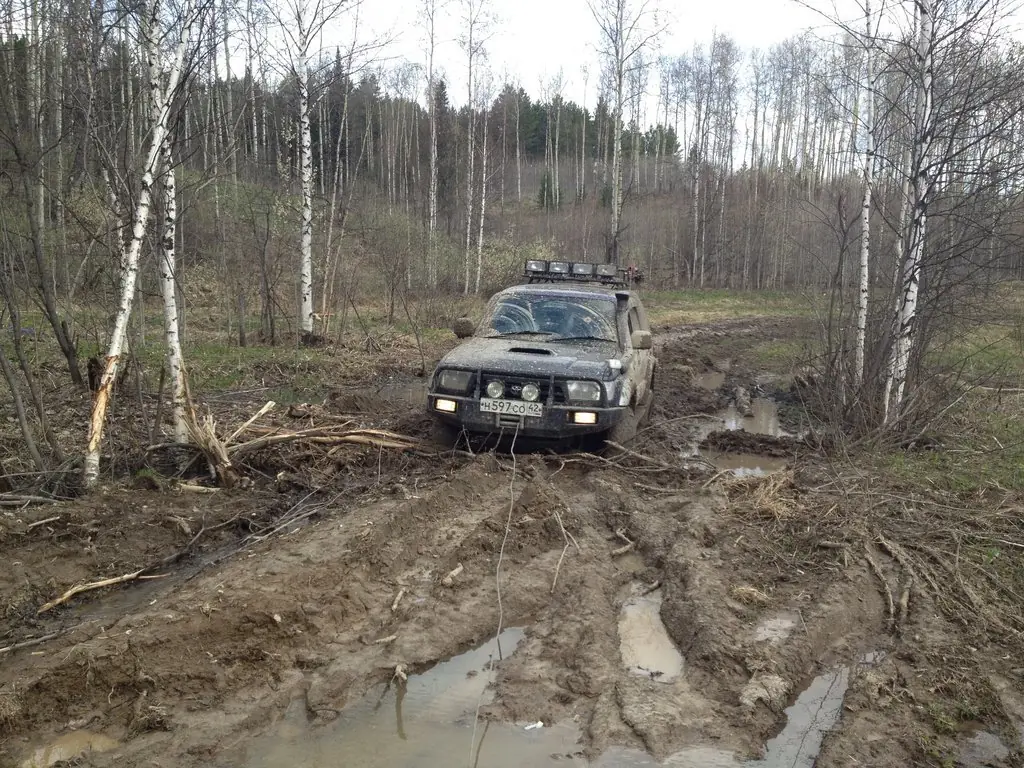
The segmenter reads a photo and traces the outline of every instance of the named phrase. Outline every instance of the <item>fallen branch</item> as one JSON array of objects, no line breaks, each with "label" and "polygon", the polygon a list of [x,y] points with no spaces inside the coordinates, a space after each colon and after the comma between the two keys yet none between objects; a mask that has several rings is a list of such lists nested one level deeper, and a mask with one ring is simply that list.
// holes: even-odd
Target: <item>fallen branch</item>
[{"label": "fallen branch", "polygon": [[37,638],[12,644],[12,645],[0,648],[0,654],[8,653],[25,648],[36,646],[62,635],[65,630],[61,630],[47,634]]},{"label": "fallen branch", "polygon": [[31,495],[0,494],[0,507],[18,507],[27,506],[33,504],[56,503],[61,500],[56,499]]},{"label": "fallen branch", "polygon": [[459,563],[456,567],[445,576],[441,581],[442,585],[449,587],[453,586],[454,579],[462,573],[464,569],[463,564]]},{"label": "fallen branch", "polygon": [[623,529],[620,528],[615,530],[615,535],[626,543],[622,546],[612,551],[611,554],[613,557],[622,555],[632,550],[635,546],[635,542],[627,537]]},{"label": "fallen branch", "polygon": [[388,636],[374,641],[374,644],[378,645],[389,644],[397,640],[398,636],[397,634],[393,634]]},{"label": "fallen branch", "polygon": [[895,605],[889,585],[878,563],[871,553],[869,544],[865,543],[865,557],[872,571],[881,583],[886,599],[890,626],[895,630],[896,622]]},{"label": "fallen branch", "polygon": [[42,520],[36,521],[32,523],[27,526],[26,531],[30,531],[40,526],[50,523],[58,521],[62,518],[59,514]]},{"label": "fallen branch", "polygon": [[[74,596],[106,587],[130,582],[141,578],[149,568],[144,568],[135,572],[86,584],[76,585],[57,598],[45,604],[36,611],[38,616],[54,608],[67,602]],[[164,578],[167,574],[156,576],[151,576],[147,578]]]},{"label": "fallen branch", "polygon": [[259,411],[239,427],[224,441],[225,445],[229,445],[251,426],[257,420],[275,407],[276,403],[271,400],[264,404]]},{"label": "fallen branch", "polygon": [[391,604],[391,611],[393,612],[397,611],[400,602],[402,598],[406,592],[405,588],[401,588]]},{"label": "fallen branch", "polygon": [[904,585],[898,604],[898,611],[895,622],[894,629],[897,634],[901,634],[909,611],[909,603],[914,581],[912,576],[907,579]]}]

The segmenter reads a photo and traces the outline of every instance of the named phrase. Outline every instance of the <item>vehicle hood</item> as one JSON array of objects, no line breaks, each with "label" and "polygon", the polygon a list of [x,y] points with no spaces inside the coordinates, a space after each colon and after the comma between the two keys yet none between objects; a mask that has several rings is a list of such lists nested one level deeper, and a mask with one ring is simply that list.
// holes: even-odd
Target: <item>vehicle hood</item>
[{"label": "vehicle hood", "polygon": [[552,375],[605,380],[613,379],[618,372],[608,361],[620,357],[616,343],[596,340],[561,342],[532,338],[495,338],[478,337],[468,339],[446,355],[439,363],[440,367],[476,368],[522,375],[548,376]]}]

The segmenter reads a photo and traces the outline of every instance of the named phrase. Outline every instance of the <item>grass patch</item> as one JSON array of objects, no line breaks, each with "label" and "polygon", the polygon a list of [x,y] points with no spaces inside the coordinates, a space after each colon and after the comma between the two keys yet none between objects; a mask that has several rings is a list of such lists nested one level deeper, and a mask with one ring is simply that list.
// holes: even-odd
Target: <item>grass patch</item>
[{"label": "grass patch", "polygon": [[763,316],[782,317],[803,316],[809,314],[809,305],[805,297],[795,293],[767,292],[744,292],[721,289],[690,289],[675,291],[644,291],[643,298],[652,323],[660,325],[707,322],[750,316]]},{"label": "grass patch", "polygon": [[943,446],[939,451],[902,451],[883,457],[881,468],[894,478],[913,486],[921,484],[965,498],[978,495],[989,490],[1024,491],[1024,393],[1001,394],[990,392],[980,392],[971,396],[957,409],[936,426],[936,432]]}]

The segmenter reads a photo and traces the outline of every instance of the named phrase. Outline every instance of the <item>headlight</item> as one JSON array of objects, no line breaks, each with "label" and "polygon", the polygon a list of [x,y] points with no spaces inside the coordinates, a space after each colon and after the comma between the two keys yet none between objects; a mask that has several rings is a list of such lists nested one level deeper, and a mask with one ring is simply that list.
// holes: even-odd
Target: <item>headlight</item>
[{"label": "headlight", "polygon": [[492,380],[486,384],[486,393],[489,398],[501,398],[504,393],[504,383],[499,380]]},{"label": "headlight", "polygon": [[632,395],[632,387],[629,381],[625,380],[622,384],[619,394],[618,403],[619,406],[629,406]]},{"label": "headlight", "polygon": [[468,389],[473,375],[471,371],[449,370],[443,370],[438,377],[438,388],[447,391],[452,392],[465,393]]},{"label": "headlight", "polygon": [[538,386],[531,383],[527,383],[522,387],[521,394],[523,400],[531,402],[536,402],[539,398],[540,394],[540,390]]},{"label": "headlight", "polygon": [[601,398],[601,389],[599,384],[595,382],[585,381],[567,381],[567,393],[569,401],[582,402],[599,402]]}]

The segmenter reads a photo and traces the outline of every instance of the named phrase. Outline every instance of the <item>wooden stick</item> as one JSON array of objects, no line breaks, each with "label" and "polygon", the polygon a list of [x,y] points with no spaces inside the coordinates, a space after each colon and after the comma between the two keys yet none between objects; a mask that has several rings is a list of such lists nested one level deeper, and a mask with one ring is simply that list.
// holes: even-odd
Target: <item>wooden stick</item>
[{"label": "wooden stick", "polygon": [[460,562],[457,566],[442,579],[441,583],[445,586],[449,587],[453,585],[454,579],[462,573],[464,569],[463,564]]},{"label": "wooden stick", "polygon": [[65,603],[73,597],[79,594],[109,586],[125,583],[139,579],[143,575],[147,569],[144,568],[132,573],[127,574],[86,584],[77,585],[68,590],[58,598],[47,603],[38,609],[37,616]]},{"label": "wooden stick", "polygon": [[616,549],[611,552],[612,557],[617,556],[627,553],[635,547],[635,542],[628,538],[622,528],[618,528],[615,532],[616,536],[625,542],[624,546]]},{"label": "wooden stick", "polygon": [[405,588],[401,588],[391,604],[391,611],[394,612],[396,611],[402,598],[406,592]]},{"label": "wooden stick", "polygon": [[32,523],[28,525],[26,530],[30,531],[37,527],[53,522],[55,522],[61,519],[61,515],[59,515],[40,520]]},{"label": "wooden stick", "polygon": [[24,648],[31,647],[38,645],[55,638],[64,633],[61,631],[53,632],[43,636],[29,640],[13,644],[6,647],[0,648],[0,654],[11,652]]},{"label": "wooden stick", "polygon": [[257,420],[275,407],[276,403],[271,400],[264,404],[259,411],[239,427],[224,441],[225,445],[229,445],[241,434]]},{"label": "wooden stick", "polygon": [[394,641],[398,638],[398,634],[394,634],[383,638],[378,639],[373,643],[379,645],[384,644],[388,644]]}]

